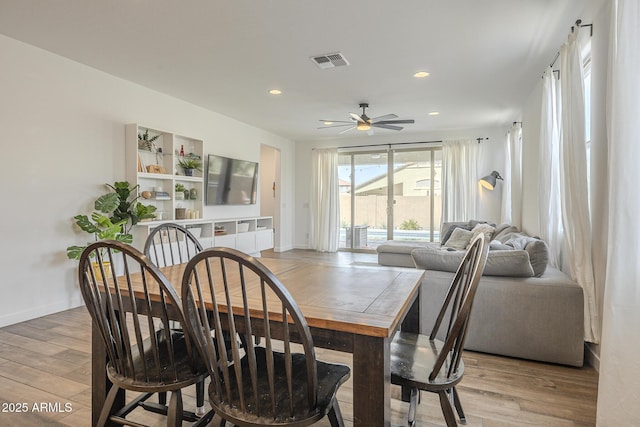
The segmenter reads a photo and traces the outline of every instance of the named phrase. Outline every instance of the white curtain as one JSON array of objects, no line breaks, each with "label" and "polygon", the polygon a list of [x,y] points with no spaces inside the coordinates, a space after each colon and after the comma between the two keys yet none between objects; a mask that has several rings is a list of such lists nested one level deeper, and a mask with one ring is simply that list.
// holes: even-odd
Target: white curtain
[{"label": "white curtain", "polygon": [[312,153],[312,182],[310,206],[311,216],[310,247],[318,251],[329,252],[334,252],[338,251],[339,235],[339,193],[338,170],[338,154],[337,149],[315,149]]},{"label": "white curtain", "polygon": [[443,195],[442,202],[442,222],[457,221],[465,221],[476,219],[477,211],[478,183],[479,178],[477,165],[478,159],[478,143],[473,140],[457,140],[453,141],[443,141],[442,182]]},{"label": "white curtain", "polygon": [[588,192],[585,123],[584,82],[582,52],[582,32],[577,25],[574,31],[570,34],[568,40],[560,49],[561,118],[560,158],[561,168],[561,185],[564,240],[566,247],[567,260],[572,278],[578,282],[583,289],[585,301],[584,305],[585,319],[585,341],[599,343],[598,323],[599,319],[595,298],[595,285],[592,260],[592,239]]},{"label": "white curtain", "polygon": [[640,321],[640,193],[636,188],[640,178],[640,58],[640,4],[638,0],[613,0],[608,85],[607,117],[609,170],[608,188],[609,199],[607,274],[605,287],[597,415],[597,426],[618,426],[637,425],[640,418],[640,406],[637,401],[640,391],[640,342],[638,329]]},{"label": "white curtain", "polygon": [[541,121],[539,152],[540,157],[538,173],[539,225],[541,238],[549,245],[549,264],[560,269],[562,264],[561,258],[562,242],[562,216],[560,202],[559,129],[560,96],[558,87],[559,83],[554,74],[552,69],[548,68],[543,75]]},{"label": "white curtain", "polygon": [[501,223],[506,223],[514,225],[520,229],[522,225],[522,129],[519,124],[514,123],[507,136],[505,144],[505,162],[503,175],[503,185],[501,211]]}]

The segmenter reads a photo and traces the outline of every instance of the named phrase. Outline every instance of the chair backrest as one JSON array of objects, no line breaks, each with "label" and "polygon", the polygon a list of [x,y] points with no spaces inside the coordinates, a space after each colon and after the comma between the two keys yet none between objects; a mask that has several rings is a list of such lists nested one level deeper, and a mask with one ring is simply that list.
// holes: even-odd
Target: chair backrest
[{"label": "chair backrest", "polygon": [[145,255],[150,259],[152,263],[159,267],[169,266],[186,262],[196,254],[202,251],[203,247],[196,237],[186,228],[178,224],[172,223],[164,223],[153,229],[146,239],[144,250]]},{"label": "chair backrest", "polygon": [[[171,384],[178,380],[174,356],[176,352],[174,340],[170,338],[169,319],[184,323],[180,298],[162,273],[144,255],[134,248],[121,242],[106,240],[89,245],[81,254],[79,268],[79,282],[84,301],[105,345],[110,369],[120,377],[151,384]],[[190,363],[195,367],[195,359],[190,359]]]},{"label": "chair backrest", "polygon": [[[231,420],[257,417],[259,419],[292,419],[296,413],[312,411],[316,406],[318,385],[315,352],[309,328],[304,317],[289,292],[268,268],[251,256],[230,248],[209,248],[197,255],[187,264],[182,283],[183,306],[190,335],[196,338],[203,358],[208,362],[213,385],[210,391],[213,409],[224,412]],[[294,363],[290,343],[294,340],[302,345]],[[254,342],[253,335],[264,337],[259,347]],[[242,339],[240,344],[235,338],[237,333]]]},{"label": "chair backrest", "polygon": [[[474,299],[480,279],[485,268],[488,252],[488,246],[485,242],[484,235],[479,233],[470,243],[453,279],[430,335],[430,340],[434,340],[447,317],[446,328],[446,333],[443,346],[429,378],[433,381],[437,376],[443,374],[447,377],[454,375],[459,367]],[[444,373],[440,372],[443,367],[448,370]]]}]

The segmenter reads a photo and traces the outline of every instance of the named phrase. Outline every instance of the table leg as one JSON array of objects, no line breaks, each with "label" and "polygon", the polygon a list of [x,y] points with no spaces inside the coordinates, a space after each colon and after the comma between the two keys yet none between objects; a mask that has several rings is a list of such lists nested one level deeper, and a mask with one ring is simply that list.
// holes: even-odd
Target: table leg
[{"label": "table leg", "polygon": [[[402,323],[401,328],[404,332],[420,333],[420,291],[418,294]],[[403,386],[401,390],[401,400],[405,402],[410,402],[411,396],[411,388]]]},{"label": "table leg", "polygon": [[354,339],[353,364],[353,399],[354,427],[373,427],[380,426],[389,427],[391,415],[390,380],[390,340],[385,338],[356,335]]}]

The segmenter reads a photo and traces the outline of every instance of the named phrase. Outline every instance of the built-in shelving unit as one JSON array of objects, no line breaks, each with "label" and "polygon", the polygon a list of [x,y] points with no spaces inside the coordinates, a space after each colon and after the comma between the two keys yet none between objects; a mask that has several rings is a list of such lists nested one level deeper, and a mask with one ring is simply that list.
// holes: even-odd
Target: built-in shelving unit
[{"label": "built-in shelving unit", "polygon": [[[133,231],[134,245],[141,250],[151,230],[164,222],[175,222],[188,228],[199,240],[204,248],[218,246],[235,248],[255,256],[260,256],[260,251],[273,248],[274,244],[273,217],[261,217],[222,219],[203,219],[204,203],[204,171],[193,171],[193,176],[187,176],[179,164],[181,159],[192,159],[199,160],[204,170],[203,141],[158,129],[135,124],[128,124],[125,128],[125,154],[126,180],[133,185],[138,185],[142,203],[156,206],[158,214],[156,220],[139,222]],[[185,189],[181,192],[176,191],[176,184],[181,184]],[[146,133],[148,142],[138,139]]]},{"label": "built-in shelving unit", "polygon": [[[204,206],[204,180],[202,171],[194,170],[193,176],[187,176],[179,164],[181,159],[197,159],[203,166],[203,141],[169,132],[135,124],[128,124],[125,128],[125,155],[126,179],[133,185],[139,185],[139,193],[142,197],[141,203],[157,206],[157,220],[199,219],[202,215]],[[175,184],[182,184],[189,193],[189,197],[176,198]],[[139,141],[139,136],[146,133],[152,142]]]},{"label": "built-in shelving unit", "polygon": [[[218,219],[196,219],[180,221],[175,221],[190,230],[198,239],[204,248],[217,246],[234,248],[255,256],[260,256],[261,251],[274,248],[274,240],[273,217],[252,217],[250,218]],[[139,247],[144,245],[146,238],[153,229],[165,221],[139,222],[134,237],[134,245]]]}]

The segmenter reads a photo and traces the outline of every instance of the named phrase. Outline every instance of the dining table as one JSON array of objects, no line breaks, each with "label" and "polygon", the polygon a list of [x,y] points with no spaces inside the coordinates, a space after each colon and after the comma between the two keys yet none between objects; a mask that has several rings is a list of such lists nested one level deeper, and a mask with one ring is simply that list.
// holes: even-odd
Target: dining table
[{"label": "dining table", "polygon": [[[292,259],[270,258],[259,258],[261,262],[282,282],[298,305],[308,323],[315,347],[352,353],[353,408],[353,425],[370,427],[389,426],[391,419],[390,344],[396,331],[400,329],[412,332],[419,332],[420,305],[420,286],[424,274],[424,270],[373,265],[344,265],[313,263]],[[110,385],[106,373],[106,349],[94,324],[92,331],[92,420],[95,425]],[[178,264],[160,269],[179,294],[186,264]],[[118,402],[124,406],[124,395]],[[136,281],[135,272],[131,280]]]}]

